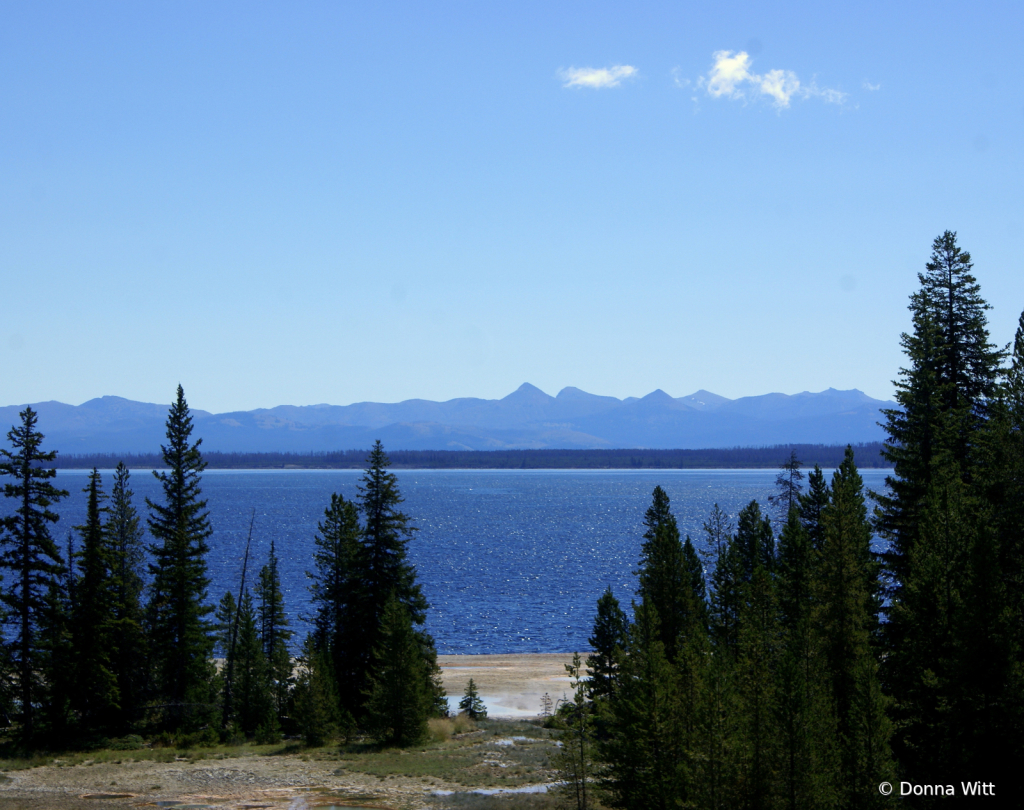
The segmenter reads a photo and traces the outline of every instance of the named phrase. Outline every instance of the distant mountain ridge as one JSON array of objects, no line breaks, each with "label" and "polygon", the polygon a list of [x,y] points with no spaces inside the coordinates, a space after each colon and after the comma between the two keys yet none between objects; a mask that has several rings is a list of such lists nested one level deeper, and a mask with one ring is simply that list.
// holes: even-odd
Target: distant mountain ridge
[{"label": "distant mountain ridge", "polygon": [[[378,438],[386,448],[398,450],[455,450],[640,448],[658,449],[757,446],[793,443],[842,444],[884,440],[881,409],[897,407],[894,402],[875,400],[858,390],[810,392],[788,395],[776,393],[731,400],[704,390],[677,399],[658,389],[640,398],[617,399],[567,387],[553,397],[526,382],[503,399],[458,398],[443,402],[415,399],[394,403],[361,402],[350,405],[279,406],[274,408],[216,414],[194,410],[195,435],[202,437],[204,450],[230,452],[310,452],[368,448]],[[144,453],[157,451],[163,440],[167,405],[137,402],[114,396],[103,396],[76,406],[55,402],[33,403],[47,446],[63,453]],[[0,427],[14,424],[25,405],[0,407]]]}]

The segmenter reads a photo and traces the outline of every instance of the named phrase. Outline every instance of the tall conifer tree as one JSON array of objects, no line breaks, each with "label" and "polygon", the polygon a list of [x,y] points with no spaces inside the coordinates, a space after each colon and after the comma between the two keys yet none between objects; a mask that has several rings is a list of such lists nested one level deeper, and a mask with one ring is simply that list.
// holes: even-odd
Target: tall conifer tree
[{"label": "tall conifer tree", "polygon": [[602,783],[612,806],[624,810],[665,810],[686,805],[690,801],[691,779],[689,759],[685,751],[676,678],[674,670],[666,656],[656,610],[650,603],[643,602],[634,609],[635,619],[630,626],[621,666],[620,687],[606,705],[602,724],[607,736],[598,743],[605,766]]},{"label": "tall conifer tree", "polygon": [[285,714],[292,668],[288,645],[293,635],[286,616],[279,572],[279,564],[275,544],[272,540],[267,564],[260,570],[256,589],[258,606],[260,640],[267,663],[267,670],[276,711],[279,719]]},{"label": "tall conifer tree", "polygon": [[242,595],[238,608],[237,632],[234,654],[234,686],[228,723],[234,721],[245,735],[252,736],[259,727],[271,725],[275,719],[274,698],[270,687],[269,666],[259,636],[256,617],[250,592],[246,589]]},{"label": "tall conifer tree", "polygon": [[142,530],[137,512],[132,501],[133,493],[130,487],[130,472],[122,461],[116,468],[105,530],[109,546],[112,583],[112,639],[111,664],[115,675],[120,703],[119,723],[124,728],[136,721],[144,698],[146,648],[143,626],[142,596],[144,587],[143,570],[145,555]]},{"label": "tall conifer tree", "polygon": [[[670,510],[669,497],[659,485],[653,492],[652,504],[646,512],[644,523],[646,528],[641,553],[638,586],[638,596],[657,611],[662,642],[667,659],[673,661],[689,634],[702,623],[706,609],[702,593],[695,593],[694,568],[701,569],[690,544],[690,556],[686,554],[675,519]],[[699,585],[703,589],[703,578]]]},{"label": "tall conifer tree", "polygon": [[13,514],[4,519],[5,534],[0,560],[0,569],[9,572],[1,598],[6,609],[9,634],[6,643],[14,673],[15,691],[19,702],[22,736],[30,742],[36,735],[36,705],[42,696],[38,655],[38,634],[45,620],[46,602],[64,569],[59,549],[50,536],[49,526],[57,522],[59,516],[49,508],[69,493],[48,482],[56,476],[56,470],[42,466],[56,458],[56,452],[46,452],[41,449],[44,436],[36,430],[37,416],[30,406],[20,413],[21,425],[11,429],[7,435],[11,449],[0,448],[0,476],[7,476],[3,494],[13,501]]},{"label": "tall conifer tree", "polygon": [[378,638],[378,644],[374,651],[374,663],[368,683],[366,708],[367,724],[374,737],[379,741],[404,746],[416,744],[426,735],[428,718],[434,714],[433,695],[433,671],[428,661],[423,656],[418,635],[414,630],[407,608],[395,598],[386,603]]},{"label": "tall conifer tree", "polygon": [[82,545],[76,556],[80,573],[75,584],[75,601],[72,623],[75,669],[75,707],[84,726],[92,730],[105,730],[117,724],[120,707],[120,696],[112,656],[115,642],[114,625],[114,584],[109,540],[103,518],[109,511],[102,503],[106,500],[98,470],[94,468],[84,491],[88,493],[86,523],[77,527]]},{"label": "tall conifer tree", "polygon": [[[338,494],[332,494],[330,504],[326,509],[315,538],[314,571],[309,572],[311,600],[315,612],[312,617],[314,646],[319,655],[328,657],[332,665],[328,668],[320,667],[318,678],[337,677],[340,683],[362,685],[370,662],[358,654],[362,639],[369,632],[358,624],[357,608],[365,592],[360,576],[362,560],[361,529],[355,504]],[[360,689],[348,688],[341,695],[342,704],[353,717],[359,714],[362,701]]]},{"label": "tall conifer tree", "polygon": [[[884,559],[888,593],[888,620],[884,626],[883,682],[894,698],[895,750],[905,768],[919,776],[945,773],[971,758],[968,744],[958,738],[967,717],[981,718],[970,706],[987,700],[988,687],[960,689],[970,665],[970,636],[982,629],[973,621],[969,595],[986,589],[980,579],[1002,553],[989,532],[991,495],[983,470],[993,469],[992,443],[986,441],[989,419],[998,400],[1001,353],[989,341],[985,302],[972,272],[971,256],[957,246],[955,234],[948,231],[934,241],[925,273],[919,274],[920,288],[910,297],[914,331],[901,337],[908,363],[896,383],[899,408],[886,412],[888,440],[882,453],[894,466],[887,493],[879,493],[878,530],[889,543]],[[1002,648],[995,636],[985,649]],[[1001,610],[991,604],[984,609],[992,616]],[[986,668],[1007,669],[990,659]]]},{"label": "tall conifer tree", "polygon": [[612,696],[616,690],[619,662],[626,639],[628,620],[610,586],[598,600],[597,611],[593,628],[593,634],[588,640],[593,652],[586,660],[589,677],[589,691],[591,700],[598,701]]},{"label": "tall conifer tree", "polygon": [[843,462],[833,475],[829,503],[822,515],[824,540],[819,564],[816,568],[815,599],[815,620],[831,679],[831,687],[839,744],[841,805],[851,807],[869,806],[880,802],[872,789],[879,781],[893,776],[889,743],[891,728],[885,712],[887,703],[879,688],[878,665],[873,641],[877,636],[880,606],[879,566],[871,552],[871,528],[868,522],[862,480],[855,465],[853,451],[848,446]]},{"label": "tall conifer tree", "polygon": [[201,723],[214,707],[212,652],[213,644],[212,627],[207,617],[213,610],[207,604],[207,540],[212,532],[205,501],[201,497],[201,473],[206,468],[199,449],[201,439],[191,442],[192,419],[180,384],[167,419],[167,444],[160,446],[167,471],[153,471],[163,490],[163,504],[146,499],[150,511],[149,528],[155,542],[150,548],[153,560],[150,570],[153,578],[148,617],[156,685],[165,701],[171,704],[171,723]]}]

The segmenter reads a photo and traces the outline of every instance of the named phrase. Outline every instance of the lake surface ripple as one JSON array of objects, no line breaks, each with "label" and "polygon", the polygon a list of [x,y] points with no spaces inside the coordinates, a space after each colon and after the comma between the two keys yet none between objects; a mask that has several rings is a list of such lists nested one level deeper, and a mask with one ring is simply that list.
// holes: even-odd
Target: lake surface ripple
[{"label": "lake surface ripple", "polygon": [[[609,585],[626,608],[634,594],[643,518],[656,484],[669,494],[680,529],[702,548],[702,524],[716,502],[732,517],[753,498],[765,505],[774,488],[775,470],[674,470],[612,471],[536,470],[525,471],[401,470],[396,472],[405,502],[402,507],[418,529],[408,551],[431,608],[426,622],[440,653],[523,653],[586,650],[598,598]],[[311,568],[315,533],[333,491],[355,500],[360,470],[218,471],[206,471],[202,484],[214,532],[209,544],[210,601],[215,604],[228,588],[237,593],[250,515],[256,510],[248,583],[265,562],[272,537],[276,541],[287,612],[300,640],[308,628],[309,597],[307,571]],[[62,547],[71,528],[84,520],[87,471],[61,470],[56,483],[72,494],[56,507],[62,518],[52,531]],[[159,484],[147,470],[131,473],[136,507],[145,518],[145,497],[160,500]],[[889,470],[862,470],[866,487],[880,489]],[[104,472],[104,488],[109,492],[113,475]],[[0,503],[0,512],[10,512],[10,504]]]}]

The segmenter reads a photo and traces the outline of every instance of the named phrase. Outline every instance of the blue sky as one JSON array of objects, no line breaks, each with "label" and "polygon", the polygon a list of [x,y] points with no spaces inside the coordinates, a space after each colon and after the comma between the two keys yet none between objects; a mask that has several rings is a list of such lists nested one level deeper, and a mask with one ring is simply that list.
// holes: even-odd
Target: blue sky
[{"label": "blue sky", "polygon": [[677,397],[702,387],[726,396],[855,387],[887,399],[901,361],[897,337],[909,324],[906,304],[935,236],[949,228],[973,255],[995,342],[1009,342],[1024,304],[1022,157],[1024,153],[1024,86],[1020,56],[1024,11],[1014,3],[707,4],[657,3],[5,3],[0,4],[0,405],[57,399],[75,404],[105,394],[168,403],[180,381],[192,406],[217,411],[297,404],[505,395],[527,380],[552,393],[567,385],[621,397],[663,389]]}]

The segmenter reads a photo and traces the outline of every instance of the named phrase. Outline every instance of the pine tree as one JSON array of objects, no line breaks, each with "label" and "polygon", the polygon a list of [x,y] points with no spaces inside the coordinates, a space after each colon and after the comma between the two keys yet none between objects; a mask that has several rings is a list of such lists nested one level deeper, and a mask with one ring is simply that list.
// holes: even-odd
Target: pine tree
[{"label": "pine tree", "polygon": [[802,464],[796,456],[795,450],[791,450],[789,459],[780,466],[780,471],[776,478],[776,493],[768,497],[770,504],[774,507],[780,523],[784,523],[788,518],[789,511],[799,504],[804,475],[801,469]]},{"label": "pine tree", "polygon": [[364,519],[360,576],[364,591],[360,598],[359,610],[362,627],[370,628],[373,633],[364,641],[365,649],[358,651],[369,661],[368,654],[377,644],[377,628],[381,627],[385,607],[392,598],[403,604],[413,625],[423,625],[428,605],[416,580],[416,569],[407,561],[407,547],[416,529],[410,525],[410,517],[397,509],[403,501],[398,489],[397,477],[386,469],[391,464],[378,440],[368,456],[368,466],[358,488],[358,508]]},{"label": "pine tree", "polygon": [[823,540],[821,517],[822,513],[828,502],[828,485],[821,467],[817,463],[808,478],[808,491],[800,496],[799,503],[799,511],[800,521],[814,550],[820,551]]},{"label": "pine tree", "polygon": [[57,471],[41,466],[55,459],[57,453],[41,451],[43,436],[36,430],[37,414],[28,406],[21,414],[21,426],[12,428],[7,437],[12,450],[0,447],[0,474],[14,480],[4,484],[4,495],[14,501],[13,514],[4,519],[5,534],[0,561],[0,569],[11,573],[1,598],[7,613],[8,631],[6,644],[9,652],[20,709],[21,732],[25,741],[32,741],[36,734],[36,706],[41,696],[38,636],[44,617],[47,598],[63,569],[61,555],[49,532],[49,525],[58,521],[58,515],[49,508],[69,493],[48,483]]},{"label": "pine tree", "polygon": [[[1002,674],[1002,683],[989,683],[978,691],[984,714],[983,723],[975,723],[987,732],[973,741],[978,760],[991,762],[993,773],[1010,775],[1024,756],[1024,316],[1022,312],[1018,322],[1010,362],[1000,394],[998,414],[991,427],[989,445],[992,461],[986,486],[993,509],[981,525],[998,532],[998,539],[987,538],[985,553],[976,555],[975,570],[983,560],[987,569],[974,572],[968,603],[987,609],[975,611],[967,631],[975,646],[967,655],[967,660],[978,659],[978,647],[985,646],[990,654],[982,658],[987,667],[987,676]],[[992,621],[991,614],[1001,608],[992,600],[996,593],[1002,598],[1002,621]],[[996,664],[991,657],[993,649],[1001,653],[1003,661]],[[983,674],[979,669],[972,672],[975,676]]]},{"label": "pine tree", "polygon": [[[386,470],[390,462],[378,441],[368,457],[368,466],[358,488],[359,497],[356,506],[335,494],[319,528],[314,572],[310,572],[316,645],[330,655],[337,682],[349,685],[342,698],[345,709],[361,720],[371,709],[359,699],[372,693],[371,679],[380,684],[378,674],[385,608],[391,600],[401,605],[413,626],[423,625],[428,605],[416,580],[415,568],[407,561],[407,546],[414,530],[407,515],[397,510],[402,501],[395,476]],[[429,713],[446,714],[447,702],[441,684],[433,639],[421,628],[412,631],[424,670],[428,673]],[[358,522],[359,513],[365,518],[362,527]]]},{"label": "pine tree", "polygon": [[231,591],[227,591],[221,599],[216,608],[214,626],[215,648],[221,657],[227,660],[234,652],[232,643],[235,626],[235,617],[238,607],[237,603]]},{"label": "pine tree", "polygon": [[210,657],[213,646],[212,627],[207,617],[213,609],[206,605],[208,584],[206,557],[211,530],[205,500],[201,499],[200,478],[205,465],[199,449],[201,439],[191,444],[192,419],[180,384],[167,419],[167,445],[160,446],[167,471],[153,471],[163,488],[164,504],[146,500],[151,513],[148,526],[155,543],[149,548],[154,560],[150,568],[153,579],[148,619],[155,681],[160,694],[171,707],[171,724],[201,724],[215,707],[212,681],[214,673]]},{"label": "pine tree", "polygon": [[253,736],[259,727],[266,727],[277,719],[270,687],[269,668],[259,636],[251,595],[246,588],[239,603],[237,635],[234,656],[234,688],[232,696],[231,718],[246,736]]},{"label": "pine tree", "polygon": [[813,623],[814,593],[819,555],[800,517],[800,511],[795,505],[780,535],[778,545],[777,588],[782,625],[781,652],[778,666],[781,775],[780,791],[784,806],[791,808],[825,808],[836,805],[836,782],[839,777],[834,742],[836,731],[824,656]]},{"label": "pine tree", "polygon": [[592,636],[588,640],[593,652],[586,660],[589,677],[589,689],[590,699],[596,701],[612,696],[615,691],[618,674],[618,663],[626,638],[628,620],[609,586],[597,602],[597,609]]},{"label": "pine tree", "polygon": [[403,746],[416,744],[426,736],[428,718],[434,712],[432,671],[425,659],[407,607],[395,598],[387,602],[382,620],[367,692],[366,721],[371,734],[380,742]]},{"label": "pine tree", "polygon": [[75,672],[74,705],[84,728],[95,731],[105,730],[116,725],[120,711],[120,696],[112,655],[115,643],[114,612],[114,586],[109,538],[102,517],[110,511],[102,505],[105,498],[98,470],[94,468],[85,491],[88,495],[86,523],[76,527],[81,539],[81,549],[77,555],[80,573],[75,584],[76,601],[72,619]]},{"label": "pine tree", "polygon": [[268,675],[278,720],[285,715],[292,669],[288,646],[293,633],[288,626],[280,580],[275,544],[272,540],[267,564],[260,570],[256,590],[259,609],[259,631],[261,644],[268,666]]},{"label": "pine tree", "polygon": [[[40,677],[41,731],[36,737],[36,741],[45,741],[50,745],[66,745],[71,736],[89,736],[89,729],[75,723],[74,703],[80,686],[76,671],[76,660],[73,635],[74,602],[73,598],[75,573],[71,564],[62,562],[59,574],[49,581],[44,599],[38,635],[36,660]],[[73,560],[73,546],[69,539],[67,559]]]},{"label": "pine tree", "polygon": [[[345,684],[362,685],[371,661],[359,655],[363,638],[369,631],[360,625],[356,610],[364,595],[364,585],[360,574],[362,561],[361,532],[356,505],[337,494],[332,494],[330,504],[327,508],[315,538],[314,571],[307,574],[310,579],[311,602],[315,610],[312,620],[315,647],[331,660],[331,674]],[[360,689],[348,688],[342,698],[344,708],[352,715],[360,714],[362,701]]]},{"label": "pine tree", "polygon": [[[688,537],[689,553],[684,548],[675,519],[670,510],[669,497],[659,485],[654,489],[652,504],[645,516],[645,531],[640,560],[638,596],[654,607],[659,618],[661,637],[666,656],[670,661],[674,660],[689,634],[698,631],[706,615],[702,574],[697,585],[694,572],[701,573],[701,567]],[[695,586],[700,588],[700,593],[695,593]]]},{"label": "pine tree", "polygon": [[459,711],[466,713],[471,720],[486,719],[487,715],[486,707],[483,701],[479,696],[474,680],[470,678],[463,696],[459,704]]},{"label": "pine tree", "polygon": [[[971,256],[957,247],[955,234],[948,231],[934,241],[932,256],[910,301],[914,332],[901,338],[909,362],[896,384],[899,408],[886,412],[888,439],[883,454],[894,466],[887,493],[879,493],[878,531],[889,544],[884,559],[888,604],[884,633],[883,682],[892,695],[897,732],[892,744],[904,767],[915,774],[940,773],[972,759],[977,740],[970,744],[961,736],[964,726],[986,727],[990,709],[971,709],[994,698],[992,683],[968,688],[963,677],[974,665],[969,652],[982,628],[989,672],[1008,671],[1010,650],[1001,640],[1000,622],[991,620],[1006,608],[991,601],[1000,589],[982,581],[1006,554],[989,528],[1000,521],[993,513],[992,471],[998,469],[998,442],[990,441],[992,416],[998,423],[1000,353],[989,341],[985,302],[972,272]],[[971,606],[971,594],[986,594],[981,603]],[[996,650],[1003,650],[1003,662],[996,661]]]},{"label": "pine tree", "polygon": [[773,806],[780,792],[780,741],[776,724],[779,711],[779,696],[776,678],[781,647],[781,632],[775,583],[767,569],[758,560],[748,582],[743,586],[744,598],[740,612],[739,641],[736,676],[738,681],[738,774],[737,786],[741,805],[753,808],[767,808]]},{"label": "pine tree", "polygon": [[566,726],[559,735],[560,749],[556,757],[556,765],[563,784],[563,794],[569,808],[584,810],[593,806],[590,783],[593,772],[593,752],[592,707],[587,700],[587,688],[582,675],[582,664],[579,654],[575,653],[571,664],[564,665],[574,693],[572,701],[563,705],[559,715],[565,720]]},{"label": "pine tree", "polygon": [[841,805],[851,807],[868,806],[879,802],[871,788],[892,771],[889,743],[891,729],[885,713],[886,704],[879,687],[878,666],[872,643],[878,632],[880,604],[879,566],[871,552],[871,529],[868,522],[861,478],[856,468],[852,449],[848,447],[843,462],[833,475],[829,504],[822,514],[824,541],[815,586],[815,620],[831,679],[831,689],[839,741],[840,791]]},{"label": "pine tree", "polygon": [[653,606],[643,603],[636,606],[621,664],[620,688],[602,708],[607,736],[598,743],[604,767],[602,785],[611,806],[625,810],[662,810],[682,806],[690,799],[688,761],[683,745],[677,685],[674,670],[665,655],[656,610]]},{"label": "pine tree", "polygon": [[298,672],[294,694],[295,716],[299,731],[306,746],[322,746],[338,733],[348,734],[354,724],[350,715],[343,709],[339,710],[339,703],[334,675],[331,671],[331,659],[325,650],[317,648],[312,635],[307,637],[298,664]]},{"label": "pine tree", "polygon": [[754,570],[759,566],[764,568],[769,573],[773,572],[775,567],[775,542],[770,520],[767,516],[763,517],[757,500],[751,502],[739,512],[735,540],[742,567],[744,581],[748,582],[752,579]]},{"label": "pine tree", "polygon": [[916,517],[931,479],[932,461],[943,452],[967,482],[977,461],[978,435],[996,394],[1001,352],[990,343],[985,312],[991,307],[982,299],[969,254],[958,247],[955,233],[948,231],[934,240],[926,272],[918,276],[921,286],[911,297],[914,334],[903,333],[901,341],[911,366],[900,371],[896,397],[900,408],[885,412],[889,437],[882,455],[895,465],[894,475],[888,481],[893,495],[881,497],[882,515],[880,527],[894,546],[887,560],[897,582],[902,584],[906,574],[901,564],[918,536]]},{"label": "pine tree", "polygon": [[116,469],[105,530],[109,546],[112,587],[112,641],[111,660],[120,702],[119,726],[126,728],[137,720],[144,699],[146,647],[143,626],[142,596],[144,585],[142,574],[145,556],[142,531],[138,515],[133,505],[129,469],[120,461]]}]

